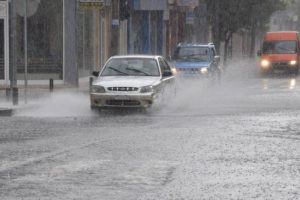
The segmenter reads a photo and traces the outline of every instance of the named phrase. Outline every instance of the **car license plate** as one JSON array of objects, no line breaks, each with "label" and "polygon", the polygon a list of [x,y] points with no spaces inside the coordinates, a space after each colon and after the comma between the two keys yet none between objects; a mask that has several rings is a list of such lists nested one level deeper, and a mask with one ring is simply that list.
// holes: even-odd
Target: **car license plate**
[{"label": "car license plate", "polygon": [[274,72],[277,73],[282,73],[286,71],[283,69],[274,69]]},{"label": "car license plate", "polygon": [[120,95],[119,96],[115,96],[114,99],[117,100],[129,100],[129,97],[128,96]]}]

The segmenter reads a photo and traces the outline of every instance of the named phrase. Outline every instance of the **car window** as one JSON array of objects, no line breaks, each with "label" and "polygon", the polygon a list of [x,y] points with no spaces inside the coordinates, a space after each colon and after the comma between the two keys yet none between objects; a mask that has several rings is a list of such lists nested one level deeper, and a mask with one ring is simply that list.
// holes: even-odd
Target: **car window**
[{"label": "car window", "polygon": [[171,73],[171,69],[167,62],[163,59],[161,58],[159,58],[159,62],[161,70],[161,72],[162,74],[167,73]]},{"label": "car window", "polygon": [[114,58],[109,61],[104,68],[101,74],[101,76],[159,76],[159,69],[156,60],[151,58]]},{"label": "car window", "polygon": [[205,62],[210,60],[210,51],[208,47],[205,47],[194,46],[190,47],[178,47],[175,52],[174,58],[177,60],[194,61],[198,61]]},{"label": "car window", "polygon": [[297,50],[297,45],[296,41],[266,41],[268,42],[264,42],[263,47],[263,51],[264,53],[277,54],[281,54],[290,53],[292,54],[296,52]]}]

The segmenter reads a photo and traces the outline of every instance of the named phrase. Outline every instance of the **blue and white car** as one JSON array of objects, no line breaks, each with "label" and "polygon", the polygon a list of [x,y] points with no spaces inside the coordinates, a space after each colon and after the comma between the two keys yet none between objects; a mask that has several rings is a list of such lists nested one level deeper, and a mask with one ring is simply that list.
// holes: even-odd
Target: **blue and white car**
[{"label": "blue and white car", "polygon": [[210,76],[216,73],[220,73],[220,67],[219,65],[220,61],[220,57],[217,55],[215,47],[212,43],[205,44],[193,43],[181,43],[177,45],[171,60],[177,71],[179,75],[189,75],[193,76],[204,75]]}]

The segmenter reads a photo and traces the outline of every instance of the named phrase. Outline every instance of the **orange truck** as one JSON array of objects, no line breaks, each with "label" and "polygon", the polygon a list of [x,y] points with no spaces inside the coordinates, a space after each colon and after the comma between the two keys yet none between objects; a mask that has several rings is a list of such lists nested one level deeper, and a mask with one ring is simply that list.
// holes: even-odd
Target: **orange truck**
[{"label": "orange truck", "polygon": [[260,68],[263,73],[274,72],[274,73],[279,72],[289,72],[298,75],[299,71],[300,61],[299,56],[300,58],[300,52],[299,33],[295,31],[280,31],[276,32],[268,32],[265,34],[261,50],[257,53],[260,58]]}]

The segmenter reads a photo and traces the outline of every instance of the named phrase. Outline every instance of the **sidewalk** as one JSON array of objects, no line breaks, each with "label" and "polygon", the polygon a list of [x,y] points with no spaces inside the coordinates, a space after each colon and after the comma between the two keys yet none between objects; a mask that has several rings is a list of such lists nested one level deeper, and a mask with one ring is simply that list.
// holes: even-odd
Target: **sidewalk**
[{"label": "sidewalk", "polygon": [[[55,84],[55,81],[54,83],[54,87],[52,93],[50,90],[49,85],[28,85],[27,90],[27,102],[29,103],[37,100],[42,98],[46,98],[52,94],[58,92],[62,92],[83,93],[88,95],[89,89],[89,77],[79,78],[79,85],[78,87],[74,87],[69,85],[63,84]],[[24,85],[20,85],[19,87],[18,85],[18,103],[17,105],[13,105],[12,99],[11,95],[7,96],[6,91],[4,88],[0,89],[0,116],[12,116],[16,110],[21,108],[24,107],[25,103],[25,90]]]}]

